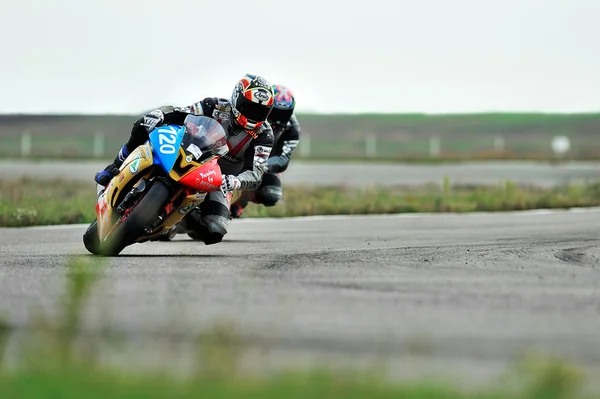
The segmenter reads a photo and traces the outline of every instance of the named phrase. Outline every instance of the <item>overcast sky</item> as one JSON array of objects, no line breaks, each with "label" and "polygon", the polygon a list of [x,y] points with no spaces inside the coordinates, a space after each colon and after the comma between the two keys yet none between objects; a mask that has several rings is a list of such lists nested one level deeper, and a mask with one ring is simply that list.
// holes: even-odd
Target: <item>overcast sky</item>
[{"label": "overcast sky", "polygon": [[261,74],[271,81],[287,85],[297,94],[298,110],[324,112],[423,112],[427,113],[497,111],[600,111],[600,0],[347,0],[343,1],[313,0],[183,0],[100,0],[1,0],[0,112],[136,113],[163,104],[185,105],[208,96],[228,97],[236,81],[247,72]]}]

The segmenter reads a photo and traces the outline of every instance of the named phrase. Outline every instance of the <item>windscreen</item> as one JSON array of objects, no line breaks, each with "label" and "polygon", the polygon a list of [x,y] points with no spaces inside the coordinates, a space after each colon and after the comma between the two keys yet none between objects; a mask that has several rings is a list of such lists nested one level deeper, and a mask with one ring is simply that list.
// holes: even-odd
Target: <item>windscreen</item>
[{"label": "windscreen", "polygon": [[208,158],[213,155],[217,155],[222,156],[228,152],[227,140],[225,132],[222,126],[215,120],[205,116],[189,115],[184,119],[184,124],[186,131],[181,144],[187,155],[193,156],[197,162]]}]

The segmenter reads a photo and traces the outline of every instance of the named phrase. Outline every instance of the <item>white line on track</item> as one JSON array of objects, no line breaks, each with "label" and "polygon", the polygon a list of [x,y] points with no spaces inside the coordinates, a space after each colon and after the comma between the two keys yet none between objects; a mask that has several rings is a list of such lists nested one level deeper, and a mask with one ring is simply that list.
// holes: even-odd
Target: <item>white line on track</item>
[{"label": "white line on track", "polygon": [[[81,228],[85,229],[90,224],[70,224],[66,225],[53,225],[37,226],[19,227],[15,227],[21,229],[42,230],[48,230],[69,229],[81,229]],[[9,227],[6,229],[11,229],[14,227]]]},{"label": "white line on track", "polygon": [[600,212],[600,207],[578,207],[580,208],[558,209],[540,209],[519,211],[469,212],[459,213],[461,212],[432,212],[389,214],[333,215],[301,216],[297,217],[275,218],[257,218],[241,219],[235,222],[256,223],[267,220],[272,221],[280,220],[288,222],[320,221],[337,220],[360,219],[389,218],[397,218],[402,219],[411,218],[434,217],[471,217],[494,216],[498,217],[503,216],[525,216],[548,215],[566,213],[587,213]]},{"label": "white line on track", "polygon": [[[404,219],[409,218],[438,217],[442,216],[447,217],[484,217],[494,216],[498,217],[503,216],[542,216],[565,213],[589,213],[600,212],[600,207],[578,207],[580,208],[558,209],[542,209],[519,211],[476,212],[456,213],[451,212],[447,213],[436,212],[432,213],[412,213],[390,214],[349,215],[332,215],[304,216],[280,218],[251,218],[235,220],[233,223],[260,223],[265,221],[294,222],[326,221],[337,220],[362,219],[387,218],[395,218]],[[72,225],[59,225],[23,227],[24,229],[39,230],[68,229],[83,229],[87,228],[88,224],[74,224]]]}]

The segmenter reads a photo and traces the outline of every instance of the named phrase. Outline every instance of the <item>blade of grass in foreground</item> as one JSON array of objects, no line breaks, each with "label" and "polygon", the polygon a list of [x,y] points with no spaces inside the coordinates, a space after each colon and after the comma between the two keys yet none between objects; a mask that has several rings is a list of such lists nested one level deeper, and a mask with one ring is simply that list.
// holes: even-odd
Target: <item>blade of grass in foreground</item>
[{"label": "blade of grass in foreground", "polygon": [[[169,371],[170,358],[164,357],[164,372],[152,372],[99,363],[94,355],[104,343],[99,343],[103,336],[82,334],[82,321],[85,305],[101,275],[104,261],[93,257],[71,257],[66,267],[66,282],[64,299],[59,317],[42,318],[36,327],[34,340],[20,339],[11,354],[12,358],[10,368],[5,356],[0,357],[0,398],[21,399],[94,399],[119,398],[124,399],[181,398],[278,398],[295,399],[324,398],[376,398],[449,399],[474,398],[573,399],[581,397],[582,372],[566,362],[536,357],[522,358],[514,371],[518,378],[490,388],[465,391],[459,387],[433,380],[409,382],[394,382],[384,378],[385,370],[373,368],[362,373],[327,369],[323,367],[292,367],[275,374],[248,375],[238,371],[237,366],[245,346],[230,325],[225,325],[199,334],[197,356],[193,365],[194,373],[184,376]],[[5,352],[7,334],[11,328],[11,322],[0,323],[0,355]]]}]

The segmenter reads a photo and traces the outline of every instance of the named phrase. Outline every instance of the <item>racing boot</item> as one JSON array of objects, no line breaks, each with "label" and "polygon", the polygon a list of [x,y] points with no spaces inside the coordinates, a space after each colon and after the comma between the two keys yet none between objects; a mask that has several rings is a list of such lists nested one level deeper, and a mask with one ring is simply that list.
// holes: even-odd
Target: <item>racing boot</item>
[{"label": "racing boot", "polygon": [[126,145],[127,144],[123,144],[119,151],[119,152],[113,163],[109,164],[103,171],[97,172],[94,179],[99,185],[105,186],[109,183],[114,176],[118,175],[120,167],[129,154],[130,152]]},{"label": "racing boot", "polygon": [[251,199],[251,195],[247,192],[243,192],[241,196],[240,196],[238,200],[231,204],[230,208],[229,219],[241,218],[244,209],[248,204]]},{"label": "racing boot", "polygon": [[230,208],[230,219],[239,218],[241,218],[244,208],[237,202],[236,202],[232,204]]}]

